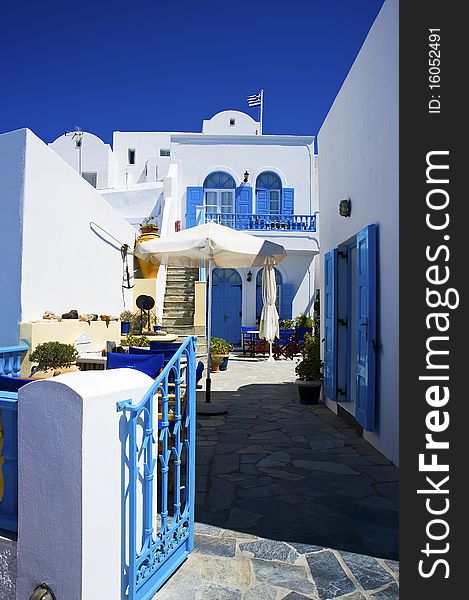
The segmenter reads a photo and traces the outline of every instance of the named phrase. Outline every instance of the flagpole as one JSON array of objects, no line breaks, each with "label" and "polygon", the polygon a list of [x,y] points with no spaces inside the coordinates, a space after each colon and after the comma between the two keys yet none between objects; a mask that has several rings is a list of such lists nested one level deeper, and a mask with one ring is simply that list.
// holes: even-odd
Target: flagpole
[{"label": "flagpole", "polygon": [[264,95],[264,91],[262,88],[261,92],[261,96],[260,113],[260,135],[262,135],[263,125],[263,105]]}]

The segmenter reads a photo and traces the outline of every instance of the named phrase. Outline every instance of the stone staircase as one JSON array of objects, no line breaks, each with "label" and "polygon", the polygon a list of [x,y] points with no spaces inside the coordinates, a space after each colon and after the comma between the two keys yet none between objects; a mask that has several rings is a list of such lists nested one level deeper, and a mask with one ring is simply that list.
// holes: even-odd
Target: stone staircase
[{"label": "stone staircase", "polygon": [[163,317],[162,328],[168,332],[176,334],[181,341],[188,335],[197,335],[197,357],[203,357],[207,352],[205,333],[205,328],[200,328],[196,331],[194,325],[195,299],[195,289],[194,282],[198,280],[199,276],[199,272],[197,268],[189,268],[168,266],[167,271],[166,288],[163,309]]}]

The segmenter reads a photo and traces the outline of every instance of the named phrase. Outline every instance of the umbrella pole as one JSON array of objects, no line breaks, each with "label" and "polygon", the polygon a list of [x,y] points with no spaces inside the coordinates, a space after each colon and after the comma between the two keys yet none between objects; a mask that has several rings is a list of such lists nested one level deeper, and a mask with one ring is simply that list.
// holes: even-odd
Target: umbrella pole
[{"label": "umbrella pole", "polygon": [[207,271],[209,284],[208,283],[207,320],[207,366],[206,389],[206,393],[205,402],[198,404],[197,409],[197,414],[208,415],[222,415],[227,413],[226,407],[222,404],[216,402],[214,403],[211,402],[211,379],[210,374],[211,352],[211,334],[212,302],[212,278],[213,260],[211,257],[208,262],[208,267]]},{"label": "umbrella pole", "polygon": [[209,258],[208,265],[208,304],[207,327],[207,367],[206,390],[206,403],[211,403],[211,379],[210,375],[211,371],[211,331],[212,309],[212,276],[213,260]]},{"label": "umbrella pole", "polygon": [[273,354],[272,349],[272,340],[269,340],[269,359],[268,357],[267,362],[274,362]]}]

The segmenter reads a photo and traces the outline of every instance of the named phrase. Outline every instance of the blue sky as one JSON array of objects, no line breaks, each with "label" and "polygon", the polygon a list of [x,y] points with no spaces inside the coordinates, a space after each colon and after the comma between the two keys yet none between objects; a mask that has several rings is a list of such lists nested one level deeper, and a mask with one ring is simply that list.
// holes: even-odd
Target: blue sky
[{"label": "blue sky", "polygon": [[309,135],[317,133],[382,4],[382,0],[216,0],[105,0],[41,0],[18,0],[14,2],[2,2],[0,8],[0,57],[3,88],[0,97],[0,133],[27,126],[47,142],[78,125],[111,143],[113,131],[200,131],[203,120],[224,109],[238,109],[257,117],[257,109],[247,107],[246,97],[264,88],[265,92],[264,133]]}]

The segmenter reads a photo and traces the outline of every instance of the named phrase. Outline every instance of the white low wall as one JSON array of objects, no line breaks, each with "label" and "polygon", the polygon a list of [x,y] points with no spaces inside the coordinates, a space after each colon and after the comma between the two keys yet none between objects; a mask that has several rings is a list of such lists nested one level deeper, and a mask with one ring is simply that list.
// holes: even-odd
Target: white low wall
[{"label": "white low wall", "polygon": [[60,600],[118,600],[121,596],[122,543],[121,532],[123,415],[116,411],[116,402],[129,399],[137,404],[154,381],[146,375],[131,368],[66,374],[52,379],[33,382],[20,389],[18,409],[18,489],[19,499],[17,600],[27,600],[37,585],[47,583]]}]

